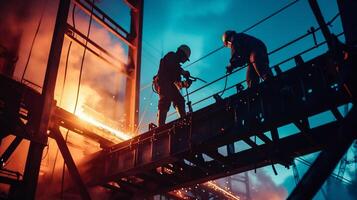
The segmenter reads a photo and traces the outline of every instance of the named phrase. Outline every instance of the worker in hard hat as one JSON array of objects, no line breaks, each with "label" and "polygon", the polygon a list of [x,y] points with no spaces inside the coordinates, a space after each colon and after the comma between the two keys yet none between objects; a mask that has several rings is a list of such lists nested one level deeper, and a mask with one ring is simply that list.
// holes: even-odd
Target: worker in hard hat
[{"label": "worker in hard hat", "polygon": [[[186,45],[182,45],[178,47],[177,52],[169,52],[160,60],[160,64],[159,69],[157,74],[154,78],[154,84],[158,94],[159,94],[158,113],[157,115],[158,119],[158,126],[161,126],[165,124],[166,118],[172,101],[172,103],[181,118],[186,115],[185,106],[185,101],[183,97],[180,92],[180,88],[188,88],[193,82],[189,80],[190,72],[186,71],[181,68],[181,64],[182,64],[189,60],[191,52],[190,48]],[[181,81],[181,75],[187,79],[185,81]]]},{"label": "worker in hard hat", "polygon": [[226,68],[226,73],[232,73],[233,70],[238,67],[242,67],[243,65],[248,64],[247,68],[246,77],[248,88],[250,88],[260,83],[260,79],[267,80],[273,76],[271,71],[269,67],[269,60],[266,46],[262,41],[254,37],[244,33],[237,33],[231,30],[228,30],[223,34],[222,39],[225,47],[231,48],[231,55],[230,64]]}]

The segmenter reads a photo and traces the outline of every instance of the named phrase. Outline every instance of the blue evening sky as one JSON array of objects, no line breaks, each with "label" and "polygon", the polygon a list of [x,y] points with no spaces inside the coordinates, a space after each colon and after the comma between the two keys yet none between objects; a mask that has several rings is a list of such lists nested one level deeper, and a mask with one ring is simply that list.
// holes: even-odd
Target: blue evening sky
[{"label": "blue evening sky", "polygon": [[[255,23],[293,1],[266,1],[252,0],[248,1],[236,0],[214,0],[198,1],[182,0],[178,1],[168,0],[146,0],[144,8],[143,51],[142,50],[141,103],[141,130],[146,130],[148,122],[155,122],[155,118],[157,106],[157,95],[152,93],[150,85],[152,78],[157,72],[160,58],[168,52],[173,51],[181,44],[187,44],[192,48],[191,63],[222,45],[221,36],[224,31],[230,29],[239,32],[249,27]],[[283,12],[247,32],[259,38],[265,42],[269,52],[307,32],[312,26],[318,28],[317,23],[308,4],[307,0],[300,0]],[[195,64],[186,68],[193,76],[197,76],[209,82],[216,79],[224,74],[230,55],[230,49],[225,48]],[[271,66],[308,48],[313,46],[313,40],[311,36],[299,42],[270,56]],[[190,99],[193,103],[203,98],[216,93],[224,88],[224,80],[221,81],[190,96]],[[321,7],[327,21],[338,13],[336,1],[321,1]],[[245,79],[245,71],[244,70],[229,77],[228,86],[232,85]],[[302,57],[307,60],[325,51],[324,47]],[[211,99],[194,106],[192,109],[196,110],[212,103]],[[341,27],[338,19],[331,29],[338,34]],[[189,90],[200,87],[205,83],[195,82]],[[295,65],[291,62],[280,67],[284,70]],[[319,42],[324,41],[319,32],[317,38]],[[174,119],[177,115],[171,115],[168,120]],[[233,94],[228,91],[224,96]],[[170,114],[175,110],[171,109]]]}]

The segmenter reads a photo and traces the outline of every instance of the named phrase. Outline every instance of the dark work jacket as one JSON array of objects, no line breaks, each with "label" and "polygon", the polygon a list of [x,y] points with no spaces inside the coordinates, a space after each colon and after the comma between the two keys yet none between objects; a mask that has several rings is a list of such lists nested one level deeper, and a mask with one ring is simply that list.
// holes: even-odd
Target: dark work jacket
[{"label": "dark work jacket", "polygon": [[252,36],[242,33],[236,33],[233,37],[231,43],[232,41],[231,50],[231,57],[230,62],[231,66],[236,67],[243,66],[244,64],[249,62],[249,57],[252,52],[261,50],[263,48],[267,49],[266,48],[264,43],[260,40]]},{"label": "dark work jacket", "polygon": [[177,54],[173,52],[169,52],[160,60],[160,64],[158,74],[158,81],[159,87],[175,87],[174,82],[179,81],[181,81],[181,74],[182,70],[179,58]]}]

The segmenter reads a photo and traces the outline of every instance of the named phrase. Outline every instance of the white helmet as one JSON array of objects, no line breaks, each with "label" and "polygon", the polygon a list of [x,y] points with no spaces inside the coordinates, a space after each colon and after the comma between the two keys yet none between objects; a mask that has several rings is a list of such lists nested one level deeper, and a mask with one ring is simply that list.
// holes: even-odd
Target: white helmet
[{"label": "white helmet", "polygon": [[177,51],[181,50],[185,55],[188,61],[189,61],[189,56],[190,58],[191,51],[189,47],[187,45],[183,44],[184,45],[179,46],[177,50]]}]

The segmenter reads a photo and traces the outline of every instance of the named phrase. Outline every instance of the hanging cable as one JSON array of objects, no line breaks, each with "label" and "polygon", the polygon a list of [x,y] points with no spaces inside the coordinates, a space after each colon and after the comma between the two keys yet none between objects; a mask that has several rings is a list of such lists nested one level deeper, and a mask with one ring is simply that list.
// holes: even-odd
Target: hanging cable
[{"label": "hanging cable", "polygon": [[140,127],[143,121],[143,119],[144,119],[147,112],[148,108],[150,104],[150,102],[152,98],[154,92],[152,91],[151,90],[150,96],[147,103],[146,104],[144,108],[144,111],[140,119],[136,130],[135,133],[138,133]]},{"label": "hanging cable", "polygon": [[228,76],[230,76],[230,75],[235,73],[245,68],[248,65],[245,65],[241,67],[236,69],[237,70],[232,71],[232,73],[230,74],[226,74],[221,77],[218,78],[210,82],[205,85],[202,86],[190,92],[189,91],[189,95],[190,95],[200,90],[213,84],[219,81]]},{"label": "hanging cable", "polygon": [[281,12],[298,2],[300,0],[296,0],[292,2],[279,9],[273,13],[264,18],[251,26],[247,28],[240,32],[244,33],[247,32],[252,29],[269,19]]},{"label": "hanging cable", "polygon": [[[299,53],[296,55],[301,55],[306,53],[323,45],[326,44],[326,41],[320,43],[316,45]],[[283,64],[289,61],[290,60],[294,59],[295,56],[291,57],[282,61],[275,65],[274,66]],[[195,105],[206,100],[211,98],[213,96],[208,96],[192,104],[193,105]],[[237,84],[231,86],[225,89],[228,90],[235,87],[237,85],[242,84],[247,81],[245,79]],[[343,33],[343,32],[340,33],[336,35],[338,37],[344,34]],[[226,75],[224,76],[219,78],[219,80],[220,80],[226,76],[228,75]],[[234,73],[240,70],[239,68],[237,71],[233,71],[232,73]],[[173,114],[175,113],[172,113],[169,115]],[[224,91],[222,90],[223,91],[218,91],[220,92]],[[189,93],[190,94],[193,92]],[[273,68],[272,66],[271,68]],[[202,90],[202,87],[201,88]]]},{"label": "hanging cable", "polygon": [[72,41],[70,41],[67,52],[65,67],[65,69],[63,81],[61,93],[60,98],[59,104],[61,107],[62,103],[63,95],[65,87],[65,85],[67,77],[68,64],[70,52],[71,51]]},{"label": "hanging cable", "polygon": [[228,79],[228,76],[225,77],[224,89],[223,89],[221,94],[218,95],[222,97],[225,91],[226,91]]},{"label": "hanging cable", "polygon": [[204,59],[205,58],[206,58],[215,53],[224,48],[224,45],[221,46],[208,53],[195,61],[183,67],[184,68],[186,68],[193,65],[194,64]]},{"label": "hanging cable", "polygon": [[[268,55],[271,55],[292,44],[306,37],[311,34],[320,30],[321,28],[319,27],[315,29],[314,28],[314,32],[310,32],[306,33],[303,35],[275,49],[268,53]],[[239,71],[247,66],[248,65],[245,65],[235,70],[230,74],[226,74],[211,82],[195,90],[190,92],[189,95],[198,91],[212,84],[217,82],[226,77]],[[327,25],[329,25],[333,23],[340,14],[338,12],[331,20],[327,22]],[[292,58],[290,58],[286,60],[276,65],[279,65],[286,62]],[[322,45],[322,44],[326,44],[323,42],[315,46],[318,47]],[[309,51],[315,48],[314,46],[312,49],[308,49],[307,51]],[[306,51],[303,52],[299,54],[307,53],[306,52]],[[341,33],[336,36],[343,34]]]},{"label": "hanging cable", "polygon": [[188,93],[188,88],[185,88],[187,100],[186,106],[187,104],[189,111],[189,113],[193,113],[192,104],[191,105],[192,101],[191,103]]},{"label": "hanging cable", "polygon": [[330,21],[326,23],[327,25],[331,26],[331,25],[337,18],[337,17],[341,16],[340,15],[339,11]]},{"label": "hanging cable", "polygon": [[[215,49],[207,54],[203,56],[197,60],[183,67],[184,68],[186,68],[204,59],[205,58],[206,58],[211,55],[220,50],[225,47],[223,46],[220,47],[216,49]],[[146,84],[139,89],[142,90],[143,90],[149,87],[150,87],[151,83],[147,83],[149,84]]]},{"label": "hanging cable", "polygon": [[25,75],[28,68],[29,62],[32,55],[32,51],[34,46],[34,44],[38,35],[42,22],[46,7],[47,7],[48,0],[45,0],[45,3],[42,9],[42,11],[39,22],[38,23],[34,37],[31,43],[29,54],[26,61],[25,68],[21,77],[21,83],[23,82],[24,78]]},{"label": "hanging cable", "polygon": [[[230,86],[232,87],[227,88],[227,77],[245,68],[248,65],[246,65],[233,71],[231,74],[226,74],[223,76],[197,89],[192,91],[185,95],[184,96],[192,94],[206,87],[223,79],[224,78],[226,78],[225,83],[224,89],[219,92],[220,94],[221,92],[220,96],[222,96],[226,90],[230,89],[236,85]],[[270,18],[274,16],[280,12],[286,9],[299,1],[300,0],[295,0],[297,1],[292,2],[270,15],[248,28],[243,31],[243,32],[247,32],[248,31]],[[307,33],[288,43],[283,45],[280,47],[268,53],[268,55],[270,55],[290,45],[291,44],[296,42],[321,29],[319,26],[318,28],[314,30],[314,32]],[[331,25],[337,18],[340,14],[341,13],[337,13],[331,20],[326,23],[327,25]],[[326,42],[323,42],[319,44],[299,54],[303,54],[324,44]],[[196,102],[192,104],[192,106],[210,98],[212,97],[210,96]],[[215,50],[204,56],[205,58],[211,55],[219,50],[219,48]],[[141,91],[151,85],[149,84],[141,88]],[[292,58],[288,58],[290,59],[285,60],[278,64],[279,65],[286,62]],[[176,113],[172,113],[168,114],[168,117]],[[343,33],[341,33],[336,36],[339,36]],[[195,62],[191,64],[191,65],[197,62],[195,60]],[[242,81],[241,83],[245,82],[246,81]]]},{"label": "hanging cable", "polygon": [[[70,52],[71,50],[72,42],[71,40],[67,52],[65,70],[64,79],[62,87],[62,91],[60,99],[60,103],[62,101],[63,95],[64,90],[67,77],[68,64]],[[64,161],[62,169],[61,189],[61,197],[63,200],[64,187],[65,171],[65,167],[66,165]],[[74,3],[72,11],[72,22],[74,30],[76,28],[75,17],[75,12],[76,6]],[[92,20],[93,8],[94,7],[92,7],[89,25],[88,29],[87,38],[88,38],[90,30]],[[85,55],[85,51],[87,46],[88,41],[86,40],[84,53],[82,57],[81,69],[80,74],[80,76],[82,72],[83,60]],[[75,113],[76,106],[78,99],[80,83],[80,77],[79,79],[78,91],[76,98],[76,102],[74,112]],[[66,144],[67,143],[69,131],[67,128],[65,139]],[[56,159],[58,154],[58,149],[57,148]],[[94,2],[94,0],[93,0],[93,4]]]},{"label": "hanging cable", "polygon": [[[252,29],[259,25],[260,24],[271,18],[281,12],[288,8],[299,1],[300,0],[296,0],[288,4],[271,14],[259,21],[251,26],[247,28],[242,31],[243,33],[247,32]],[[195,64],[203,59],[208,57],[215,53],[224,48],[224,46],[221,46],[211,51],[205,55],[193,62],[183,67],[184,68],[186,68]],[[139,90],[143,90],[149,87],[151,83],[149,83],[145,85]],[[192,92],[188,93],[191,94]]]},{"label": "hanging cable", "polygon": [[[270,15],[264,18],[251,26],[247,28],[242,31],[244,33],[252,29],[262,23],[279,13],[291,6],[299,1],[300,0],[296,0],[292,2],[281,8]],[[224,89],[223,89],[221,94],[219,94],[219,96],[223,96],[223,95],[226,90],[228,78],[228,76],[224,76],[226,77],[225,80]],[[212,54],[214,53],[213,51]]]},{"label": "hanging cable", "polygon": [[[193,91],[188,94],[189,95],[198,91],[226,77],[227,76],[231,75],[229,74],[227,74],[223,76]],[[325,41],[316,45],[297,54],[297,55],[301,55],[306,53],[323,45],[326,44],[326,41]],[[204,98],[193,103],[192,106],[193,106],[206,100],[211,98],[213,96],[208,96]],[[278,63],[273,66],[275,66],[283,64],[294,58],[294,56],[293,56]],[[231,74],[233,74],[237,72],[246,67],[246,65],[233,71]],[[228,90],[236,86],[237,85],[233,85],[229,87],[224,90]],[[335,36],[340,37],[342,34],[343,36],[344,31],[340,33]],[[168,118],[169,117],[176,113],[175,112],[171,112],[173,113],[168,114]],[[237,84],[242,84],[247,81],[244,80]],[[223,92],[223,90],[222,90],[217,93]],[[275,53],[276,51],[272,52]],[[318,30],[317,28],[316,30]],[[283,46],[285,46],[284,44]],[[270,52],[269,54],[271,54]],[[272,66],[271,68],[273,68]]]},{"label": "hanging cable", "polygon": [[[271,18],[277,14],[288,8],[299,1],[300,0],[296,0],[286,5],[273,13],[259,21],[251,26],[247,28],[240,32],[244,33],[247,32],[252,29],[259,25],[260,24]],[[209,56],[215,53],[225,47],[223,46],[221,46],[205,55],[197,60],[184,67],[185,68],[186,68],[192,65]]]},{"label": "hanging cable", "polygon": [[[67,74],[68,68],[69,57],[71,49],[72,44],[72,40],[71,40],[68,47],[66,59],[65,66],[65,71],[63,81],[61,93],[60,100],[60,105],[62,105],[63,94],[64,92],[66,82],[67,78]],[[76,4],[73,4],[72,13],[72,20],[73,28],[76,29],[75,18],[75,14]]]},{"label": "hanging cable", "polygon": [[[78,104],[80,89],[82,76],[83,70],[84,61],[87,49],[88,41],[89,40],[86,40],[82,57],[81,62],[80,68],[80,72],[79,77],[77,90],[76,97],[75,105],[74,109],[74,113],[76,113],[77,106]],[[89,38],[93,16],[93,13],[94,7],[92,6],[89,23],[88,30],[86,37]],[[93,0],[93,2],[92,0],[93,6],[95,1]]]}]

